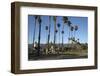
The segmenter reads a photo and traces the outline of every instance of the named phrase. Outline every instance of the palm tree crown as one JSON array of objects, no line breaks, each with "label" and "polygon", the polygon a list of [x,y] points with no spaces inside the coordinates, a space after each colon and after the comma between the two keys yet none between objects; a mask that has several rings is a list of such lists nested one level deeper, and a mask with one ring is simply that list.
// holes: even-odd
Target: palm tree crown
[{"label": "palm tree crown", "polygon": [[78,30],[78,26],[76,24],[75,29],[76,32]]},{"label": "palm tree crown", "polygon": [[70,22],[72,21],[68,21],[68,26],[70,27],[72,23]]},{"label": "palm tree crown", "polygon": [[39,24],[42,22],[41,17],[40,19],[40,15],[38,19]]},{"label": "palm tree crown", "polygon": [[63,29],[61,33],[64,34],[64,33]]},{"label": "palm tree crown", "polygon": [[37,17],[39,16],[35,16],[35,19],[39,18]]},{"label": "palm tree crown", "polygon": [[55,32],[57,33],[58,31],[56,28]]},{"label": "palm tree crown", "polygon": [[45,26],[45,29],[48,30],[48,26]]},{"label": "palm tree crown", "polygon": [[71,29],[72,32],[74,29],[74,27],[72,25],[70,29]]},{"label": "palm tree crown", "polygon": [[57,24],[58,28],[60,28],[60,24],[59,23]]},{"label": "palm tree crown", "polygon": [[68,21],[68,17],[63,17],[64,24],[65,23],[69,22]]}]

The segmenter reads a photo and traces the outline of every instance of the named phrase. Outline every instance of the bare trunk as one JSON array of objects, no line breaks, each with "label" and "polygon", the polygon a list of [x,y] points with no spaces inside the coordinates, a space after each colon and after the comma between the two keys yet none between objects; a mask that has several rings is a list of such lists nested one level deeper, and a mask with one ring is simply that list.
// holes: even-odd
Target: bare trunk
[{"label": "bare trunk", "polygon": [[55,17],[54,24],[54,49],[55,51],[55,47],[56,35],[56,31],[55,33],[56,29],[56,19]]},{"label": "bare trunk", "polygon": [[40,43],[41,31],[41,19],[40,17],[39,24],[39,31],[38,42],[38,49],[37,56],[41,55],[40,54]]},{"label": "bare trunk", "polygon": [[36,25],[36,18],[35,21],[35,25],[34,29],[33,40],[33,48],[34,46],[35,37]]},{"label": "bare trunk", "polygon": [[48,49],[49,51],[49,46],[50,38],[50,34],[51,22],[51,17],[49,15],[49,29],[48,40]]},{"label": "bare trunk", "polygon": [[60,47],[60,26],[59,28],[59,49]]}]

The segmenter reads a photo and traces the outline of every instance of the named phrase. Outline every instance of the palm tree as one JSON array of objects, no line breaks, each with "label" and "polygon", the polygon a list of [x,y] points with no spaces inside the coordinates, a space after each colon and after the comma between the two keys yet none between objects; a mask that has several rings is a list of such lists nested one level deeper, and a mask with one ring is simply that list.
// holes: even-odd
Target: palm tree
[{"label": "palm tree", "polygon": [[46,55],[48,51],[48,26],[45,26],[46,34]]},{"label": "palm tree", "polygon": [[62,33],[61,31],[62,35],[62,48],[63,46],[63,40],[64,28],[64,24],[67,24],[68,22],[68,17],[63,17],[63,22]]},{"label": "palm tree", "polygon": [[49,29],[48,40],[48,51],[49,49],[49,44],[50,38],[50,34],[51,22],[51,16],[49,16]]},{"label": "palm tree", "polygon": [[36,23],[38,16],[34,16],[35,20],[34,32],[33,37],[33,46],[34,48],[34,43],[35,37],[36,25],[38,23]]},{"label": "palm tree", "polygon": [[[56,28],[55,33],[57,36],[58,31]],[[55,44],[57,40],[56,38],[55,42]]]},{"label": "palm tree", "polygon": [[69,42],[71,38],[70,35],[70,29],[74,28],[72,26],[71,28],[71,23],[72,25],[71,21],[68,21],[68,23],[69,33],[68,42]]},{"label": "palm tree", "polygon": [[73,41],[73,35],[74,27],[72,26],[70,27],[71,33],[71,41]]},{"label": "palm tree", "polygon": [[63,19],[63,23],[67,23],[68,21],[68,17],[65,17],[64,15]]},{"label": "palm tree", "polygon": [[57,22],[56,16],[53,17],[54,23],[54,49],[55,51],[55,46],[56,34],[56,30],[57,32],[56,27],[56,20]]},{"label": "palm tree", "polygon": [[48,37],[47,39],[48,33],[48,26],[45,26],[46,34],[46,39],[48,45]]},{"label": "palm tree", "polygon": [[79,38],[77,40],[79,43]]},{"label": "palm tree", "polygon": [[59,49],[60,47],[60,26],[62,26],[58,23],[57,25],[59,30]]},{"label": "palm tree", "polygon": [[61,31],[62,35],[62,48],[63,46],[63,38],[64,30]]},{"label": "palm tree", "polygon": [[[77,24],[74,28],[75,32],[74,33],[74,38],[76,34],[77,29],[78,31],[78,27]],[[76,38],[75,37],[75,39],[76,39]]]},{"label": "palm tree", "polygon": [[40,15],[38,18],[39,27],[39,31],[38,40],[38,49],[37,56],[41,55],[40,54],[40,43],[41,31],[41,23],[42,21]]}]

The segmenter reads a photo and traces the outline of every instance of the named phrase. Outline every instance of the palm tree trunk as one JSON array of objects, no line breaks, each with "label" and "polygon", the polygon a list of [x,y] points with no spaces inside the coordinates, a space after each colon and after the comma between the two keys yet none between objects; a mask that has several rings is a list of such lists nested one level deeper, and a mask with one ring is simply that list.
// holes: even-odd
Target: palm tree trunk
[{"label": "palm tree trunk", "polygon": [[48,43],[48,34],[46,29],[46,46]]},{"label": "palm tree trunk", "polygon": [[60,47],[60,27],[59,29],[59,49]]},{"label": "palm tree trunk", "polygon": [[63,33],[62,35],[62,49],[63,47]]},{"label": "palm tree trunk", "polygon": [[55,17],[54,24],[54,49],[55,51],[55,47],[56,35],[56,31],[55,33],[56,29],[56,19]]},{"label": "palm tree trunk", "polygon": [[35,37],[36,25],[36,18],[35,20],[35,24],[34,29],[33,40],[33,46],[34,48],[34,43]]},{"label": "palm tree trunk", "polygon": [[55,33],[56,29],[56,24],[55,22],[54,31],[54,49],[55,51],[55,47],[56,35],[56,31]]},{"label": "palm tree trunk", "polygon": [[55,44],[56,34],[55,30],[56,32],[56,25],[55,23],[54,30],[54,46]]},{"label": "palm tree trunk", "polygon": [[49,49],[49,44],[50,38],[50,34],[51,22],[51,17],[49,15],[49,29],[48,40],[48,51]]},{"label": "palm tree trunk", "polygon": [[40,54],[40,43],[41,31],[41,18],[39,16],[39,31],[38,42],[38,49],[37,56],[41,55]]},{"label": "palm tree trunk", "polygon": [[70,26],[68,30],[69,32],[69,36],[68,43],[70,43],[70,37],[71,39],[70,32]]},{"label": "palm tree trunk", "polygon": [[63,40],[64,28],[64,24],[63,22],[62,31],[62,51],[63,49]]},{"label": "palm tree trunk", "polygon": [[76,36],[76,30],[74,30],[74,39],[77,39],[75,38]]}]

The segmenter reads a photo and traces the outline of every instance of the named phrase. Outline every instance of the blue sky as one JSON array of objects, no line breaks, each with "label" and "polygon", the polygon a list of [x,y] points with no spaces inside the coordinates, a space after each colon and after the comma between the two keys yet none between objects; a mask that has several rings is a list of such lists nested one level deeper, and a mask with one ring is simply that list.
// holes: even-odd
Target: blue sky
[{"label": "blue sky", "polygon": [[[75,34],[76,39],[79,39],[77,38],[81,39],[79,41],[82,43],[88,43],[88,18],[86,17],[81,17],[67,16],[69,20],[70,20],[73,25],[78,25],[79,28],[78,29]],[[49,16],[41,16],[42,21],[41,26],[42,26],[41,29],[41,38],[40,43],[46,43],[47,41],[47,33],[49,33],[45,30],[45,26],[48,26],[49,18]],[[29,44],[33,43],[33,34],[35,22],[34,15],[28,15],[28,42]],[[51,17],[51,30],[50,28],[51,32],[50,34],[51,38],[50,36],[50,42],[53,42],[54,38],[54,24],[53,17]],[[69,37],[68,32],[68,28],[67,23],[64,27],[64,33],[65,31],[64,36],[64,43],[68,43],[68,35]],[[60,30],[61,32],[62,28],[63,22],[62,20],[62,16],[57,16],[57,23],[60,23],[61,25]],[[37,21],[36,30],[35,40],[37,43],[38,39],[38,31],[39,25]],[[56,36],[57,38],[56,43],[58,43],[59,41],[59,31]],[[62,35],[60,31],[60,42],[61,44],[62,39]]]}]

